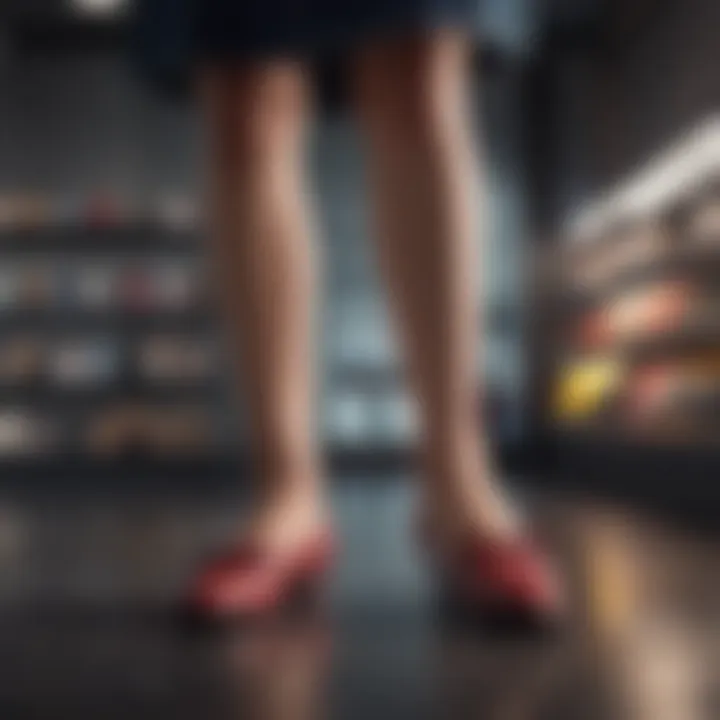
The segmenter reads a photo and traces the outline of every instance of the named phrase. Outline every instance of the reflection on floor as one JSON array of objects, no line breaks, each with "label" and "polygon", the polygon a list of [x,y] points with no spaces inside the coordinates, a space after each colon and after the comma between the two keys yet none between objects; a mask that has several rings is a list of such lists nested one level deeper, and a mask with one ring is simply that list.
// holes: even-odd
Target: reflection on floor
[{"label": "reflection on floor", "polygon": [[719,543],[606,507],[548,500],[532,503],[542,533],[560,557],[573,589],[574,618],[565,632],[553,638],[493,638],[437,623],[421,561],[409,539],[411,503],[407,484],[342,483],[334,498],[343,539],[342,563],[333,580],[327,612],[216,635],[190,635],[179,631],[167,610],[198,556],[215,544],[232,525],[237,512],[229,498],[86,497],[82,500],[44,496],[0,500],[0,715],[4,718],[146,718],[276,720],[407,718],[514,720],[702,720],[720,717],[720,642]]}]

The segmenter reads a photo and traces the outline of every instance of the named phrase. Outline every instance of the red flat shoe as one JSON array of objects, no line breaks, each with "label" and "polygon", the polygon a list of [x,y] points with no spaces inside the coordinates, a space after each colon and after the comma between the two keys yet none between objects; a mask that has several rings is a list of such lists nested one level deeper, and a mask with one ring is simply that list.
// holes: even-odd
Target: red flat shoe
[{"label": "red flat shoe", "polygon": [[477,536],[469,536],[453,555],[440,559],[445,579],[444,596],[454,611],[460,611],[463,615],[476,614],[490,620],[506,620],[523,622],[556,624],[564,615],[565,599],[559,576],[546,554],[527,539],[521,538],[504,541],[490,541]]},{"label": "red flat shoe", "polygon": [[295,599],[319,588],[323,577],[330,566],[333,553],[333,543],[329,533],[323,532],[285,556],[272,556],[249,543],[220,554],[203,567],[191,586],[188,601],[188,609],[195,618],[214,620],[256,617],[270,613],[292,603]]}]

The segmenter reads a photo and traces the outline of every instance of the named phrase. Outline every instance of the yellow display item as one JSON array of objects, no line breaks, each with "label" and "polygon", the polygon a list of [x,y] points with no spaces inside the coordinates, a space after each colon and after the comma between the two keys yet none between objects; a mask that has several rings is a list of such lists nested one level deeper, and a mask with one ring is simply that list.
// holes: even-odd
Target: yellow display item
[{"label": "yellow display item", "polygon": [[557,419],[569,421],[583,420],[597,412],[608,397],[615,393],[619,387],[625,374],[625,368],[621,362],[613,358],[602,357],[585,359],[568,363],[561,371],[557,383],[553,406],[554,412]]}]

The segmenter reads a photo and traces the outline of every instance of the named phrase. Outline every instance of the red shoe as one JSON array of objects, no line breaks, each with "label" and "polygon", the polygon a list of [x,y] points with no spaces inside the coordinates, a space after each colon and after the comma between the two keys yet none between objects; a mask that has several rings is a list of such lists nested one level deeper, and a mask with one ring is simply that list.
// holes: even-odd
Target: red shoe
[{"label": "red shoe", "polygon": [[490,619],[503,619],[554,624],[562,619],[565,606],[565,598],[559,577],[547,556],[531,542],[522,538],[505,541],[489,541],[477,536],[468,537],[451,557],[441,560],[447,585],[443,590],[453,609],[468,613],[477,613]]},{"label": "red shoe", "polygon": [[190,590],[188,608],[194,617],[206,619],[229,619],[260,616],[279,609],[320,586],[323,577],[329,567],[333,553],[333,544],[329,533],[323,532],[303,544],[285,557],[274,557],[249,544],[232,549],[216,557],[201,570]]}]

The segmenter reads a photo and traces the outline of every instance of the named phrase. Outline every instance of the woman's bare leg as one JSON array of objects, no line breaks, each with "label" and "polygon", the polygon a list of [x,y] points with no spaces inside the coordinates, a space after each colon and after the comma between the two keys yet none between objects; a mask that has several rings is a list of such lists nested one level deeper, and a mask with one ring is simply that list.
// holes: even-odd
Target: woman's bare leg
[{"label": "woman's bare leg", "polygon": [[307,81],[303,67],[289,60],[223,68],[208,68],[202,74],[202,89],[210,157],[210,208],[215,276],[235,354],[238,381],[244,402],[259,494],[250,531],[270,545],[290,546],[323,522],[321,472],[315,427],[314,316],[315,266],[303,165],[308,97]]},{"label": "woman's bare leg", "polygon": [[491,461],[478,424],[475,360],[478,325],[475,242],[479,174],[468,105],[469,45],[460,33],[448,30],[410,39],[379,42],[361,53],[357,66],[358,105],[362,126],[368,142],[368,178],[373,198],[381,264],[401,338],[412,387],[419,402],[425,467],[425,512],[444,538],[473,527],[489,535],[510,533],[515,523],[493,476]]}]

